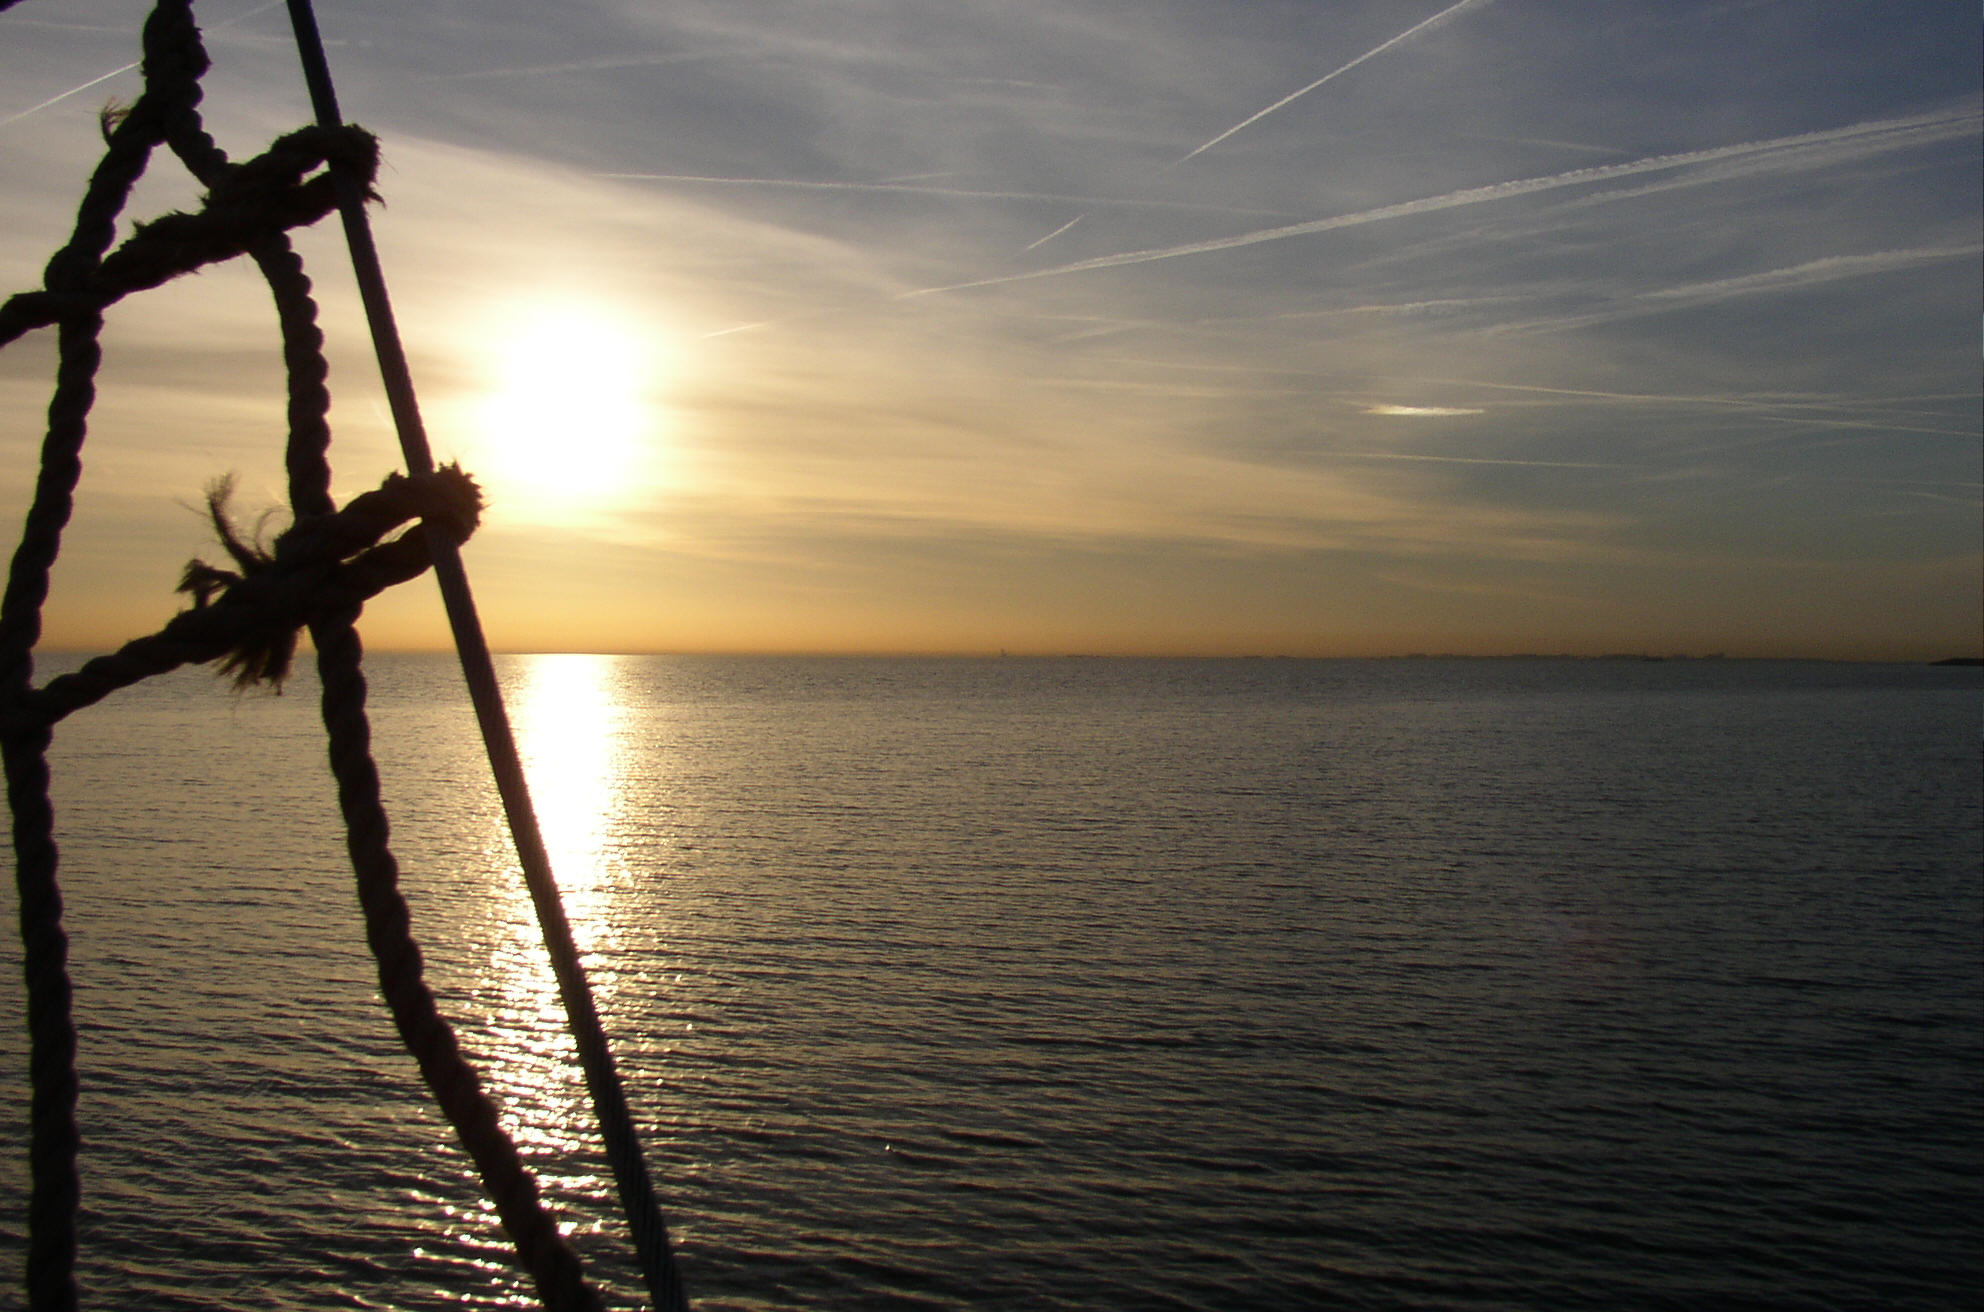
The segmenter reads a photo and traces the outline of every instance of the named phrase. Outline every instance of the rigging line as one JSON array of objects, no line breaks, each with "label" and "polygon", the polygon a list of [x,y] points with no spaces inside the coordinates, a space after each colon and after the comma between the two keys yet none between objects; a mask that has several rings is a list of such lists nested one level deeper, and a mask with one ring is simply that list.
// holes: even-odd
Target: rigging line
[{"label": "rigging line", "polygon": [[[657,1312],[686,1312],[687,1303],[626,1101],[550,866],[490,654],[458,550],[438,541],[433,552],[433,566],[492,770],[556,977],[651,1297]],[[404,457],[412,474],[429,473],[435,468],[364,206],[364,190],[335,164],[330,168],[357,281]],[[314,112],[321,125],[343,126],[324,48],[310,0],[286,0]]]}]

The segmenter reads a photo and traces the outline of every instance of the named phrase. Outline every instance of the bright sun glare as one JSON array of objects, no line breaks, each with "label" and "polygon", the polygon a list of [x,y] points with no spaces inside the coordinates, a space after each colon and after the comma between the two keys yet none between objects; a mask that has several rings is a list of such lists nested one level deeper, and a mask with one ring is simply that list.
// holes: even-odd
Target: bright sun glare
[{"label": "bright sun glare", "polygon": [[493,327],[484,342],[486,376],[467,439],[464,463],[485,487],[494,510],[512,509],[563,517],[623,500],[651,471],[657,434],[655,403],[659,359],[652,339],[628,321],[591,306],[539,306]]}]

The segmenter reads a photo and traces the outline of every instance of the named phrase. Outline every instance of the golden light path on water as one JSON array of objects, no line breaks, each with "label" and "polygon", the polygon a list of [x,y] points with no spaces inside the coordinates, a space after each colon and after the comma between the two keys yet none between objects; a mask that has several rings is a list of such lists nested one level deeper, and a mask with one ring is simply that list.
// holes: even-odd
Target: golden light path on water
[{"label": "golden light path on water", "polygon": [[[620,1228],[614,1186],[598,1150],[594,1116],[531,900],[512,853],[490,871],[488,914],[496,929],[483,977],[476,986],[488,1027],[475,1055],[502,1119],[568,1235]],[[542,835],[596,1000],[604,1011],[617,985],[614,974],[597,963],[618,943],[610,904],[626,872],[614,855],[612,835],[625,787],[625,713],[618,698],[616,658],[559,654],[514,657],[506,696]],[[494,1281],[490,1306],[538,1306],[514,1274],[514,1259],[489,1218],[458,1217],[454,1240],[481,1251],[475,1263]]]},{"label": "golden light path on water", "polygon": [[608,829],[622,791],[624,717],[615,686],[615,658],[594,655],[542,654],[524,658],[524,676],[515,709],[515,727],[543,837],[570,915],[579,920],[598,903],[606,875]]}]

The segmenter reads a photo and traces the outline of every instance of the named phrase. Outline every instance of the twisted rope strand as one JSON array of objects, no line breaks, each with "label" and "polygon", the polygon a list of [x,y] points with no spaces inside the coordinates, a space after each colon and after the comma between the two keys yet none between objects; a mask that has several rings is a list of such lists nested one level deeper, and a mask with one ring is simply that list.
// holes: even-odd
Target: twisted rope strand
[{"label": "twisted rope strand", "polygon": [[[463,517],[462,499],[474,493],[466,477],[450,467],[421,481],[391,475],[383,489],[358,496],[326,524],[307,524],[314,532],[303,549],[287,550],[283,540],[265,569],[235,581],[212,602],[180,612],[157,633],[128,642],[112,654],[91,659],[77,669],[24,693],[6,708],[0,728],[25,731],[43,729],[122,688],[182,666],[221,659],[247,646],[286,636],[316,619],[357,605],[396,584],[411,580],[430,567],[434,535],[466,538],[475,521]],[[399,538],[360,550],[362,544],[423,513],[431,517]]]},{"label": "twisted rope strand", "polygon": [[[310,631],[318,651],[324,723],[369,943],[378,962],[381,991],[409,1052],[480,1175],[522,1263],[546,1307],[556,1312],[593,1312],[599,1305],[578,1261],[542,1204],[535,1185],[422,978],[421,959],[387,839],[389,830],[370,747],[360,642],[354,626],[362,598],[313,618]],[[361,591],[373,572],[392,583],[411,576],[470,536],[480,515],[480,495],[469,477],[453,467],[399,475],[335,511],[330,489],[327,365],[308,280],[286,237],[278,234],[253,251],[276,302],[287,367],[289,432],[285,452],[295,524],[276,542],[271,571],[311,570],[314,562],[356,555],[338,569],[352,589]],[[423,522],[395,542],[359,550],[414,517]]]},{"label": "twisted rope strand", "polygon": [[[32,728],[7,732],[0,744],[11,810],[30,1038],[30,1200],[26,1287],[33,1312],[72,1312],[79,1301],[74,1279],[76,1211],[79,1203],[76,1047],[52,805],[48,796],[48,730]],[[100,358],[101,314],[92,310],[66,317],[59,327],[57,376],[35,490],[0,603],[0,699],[16,704],[29,687],[52,567],[70,517]],[[134,111],[107,134],[107,152],[91,176],[70,240],[44,267],[44,287],[70,291],[96,270],[115,235],[115,222],[156,141],[156,107],[170,95],[161,61],[161,79],[155,90],[147,68],[147,91]],[[148,53],[155,30],[163,40],[169,25],[151,21],[146,30]]]},{"label": "twisted rope strand", "polygon": [[[47,730],[9,731],[0,742],[10,804],[30,1037],[30,1203],[26,1284],[32,1312],[74,1312],[78,1298],[74,1281],[75,1217],[78,1205],[75,1038],[52,806],[48,796]],[[50,574],[69,520],[100,357],[101,314],[93,311],[67,317],[59,327],[57,376],[36,486],[0,605],[0,698],[15,704],[31,685],[33,648],[39,639]],[[91,176],[70,241],[49,260],[44,272],[44,287],[67,290],[89,276],[114,238],[116,220],[157,139],[153,134],[153,89],[149,81],[140,108],[108,134],[107,152]],[[155,24],[147,22],[148,45]]]},{"label": "twisted rope strand", "polygon": [[388,822],[380,800],[378,774],[369,752],[369,729],[364,710],[366,686],[360,667],[361,646],[354,625],[358,612],[356,607],[311,625],[322,686],[322,711],[369,942],[378,964],[380,987],[407,1049],[414,1054],[425,1082],[470,1154],[526,1269],[533,1275],[540,1298],[551,1312],[594,1312],[600,1304],[583,1279],[580,1264],[541,1205],[535,1185],[466,1060],[423,979],[421,953],[410,932],[410,913],[398,889],[398,868],[387,844]]},{"label": "twisted rope strand", "polygon": [[[686,1312],[687,1301],[619,1077],[549,863],[487,645],[458,551],[437,549],[434,570],[492,770],[580,1058],[597,1119],[656,1312]],[[338,194],[338,206],[401,446],[410,471],[419,473],[435,467],[366,213],[363,182],[331,161],[328,168]],[[318,125],[332,130],[344,124],[310,0],[286,0]]]},{"label": "twisted rope strand", "polygon": [[329,177],[304,175],[332,160],[368,178],[377,166],[377,144],[370,135],[354,128],[334,133],[306,127],[277,140],[262,156],[226,170],[197,214],[172,213],[137,226],[132,236],[88,271],[64,267],[59,286],[52,278],[46,290],[16,294],[0,306],[0,346],[40,327],[104,309],[127,295],[155,287],[207,265],[235,258],[266,238],[270,230],[305,226],[327,215],[337,202]]},{"label": "twisted rope strand", "polygon": [[[317,220],[339,199],[366,199],[378,152],[369,134],[340,125],[305,128],[281,138],[259,158],[233,166],[200,124],[197,109],[207,62],[187,0],[161,0],[145,24],[144,92],[129,112],[105,116],[106,154],[91,177],[72,236],[44,270],[43,287],[0,304],[0,345],[49,323],[58,328],[59,367],[36,492],[0,605],[0,746],[12,808],[33,1049],[29,1296],[33,1312],[68,1312],[79,1303],[73,1276],[78,1205],[75,1046],[46,754],[56,719],[150,673],[243,650],[250,643],[282,646],[281,671],[294,628],[308,623],[319,648],[331,755],[383,994],[424,1077],[469,1151],[546,1306],[563,1312],[599,1306],[422,979],[371,758],[354,621],[363,599],[448,557],[473,528],[480,501],[466,475],[427,466],[337,510],[330,496],[327,372],[310,284],[284,230]],[[124,296],[244,251],[255,258],[275,298],[289,382],[288,463],[296,524],[269,555],[245,548],[215,516],[242,573],[193,566],[197,604],[154,634],[36,690],[31,687],[32,656],[62,531],[70,518],[98,367],[103,309]],[[157,145],[165,141],[209,191],[202,210],[142,224],[110,255],[118,215]],[[382,534],[416,516],[424,521],[396,540],[373,546]],[[308,176],[328,163],[337,175]]]},{"label": "twisted rope strand", "polygon": [[13,825],[31,1051],[29,1246],[25,1271],[29,1305],[33,1312],[74,1312],[78,1301],[72,1273],[76,1249],[75,1218],[81,1188],[75,1165],[79,1142],[76,1120],[75,1032],[71,1012],[71,988],[66,969],[68,941],[64,931],[46,757],[51,735],[45,730],[8,733],[0,742]]}]

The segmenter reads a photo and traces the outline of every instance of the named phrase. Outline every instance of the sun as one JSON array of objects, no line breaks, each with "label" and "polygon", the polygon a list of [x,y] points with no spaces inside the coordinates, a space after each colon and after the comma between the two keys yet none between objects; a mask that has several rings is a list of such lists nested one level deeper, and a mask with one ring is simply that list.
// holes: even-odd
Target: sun
[{"label": "sun", "polygon": [[497,319],[478,332],[479,392],[463,436],[463,463],[484,487],[494,513],[521,512],[533,518],[568,518],[624,501],[655,474],[660,413],[657,401],[664,361],[654,335],[629,318],[593,305],[539,304]]}]

